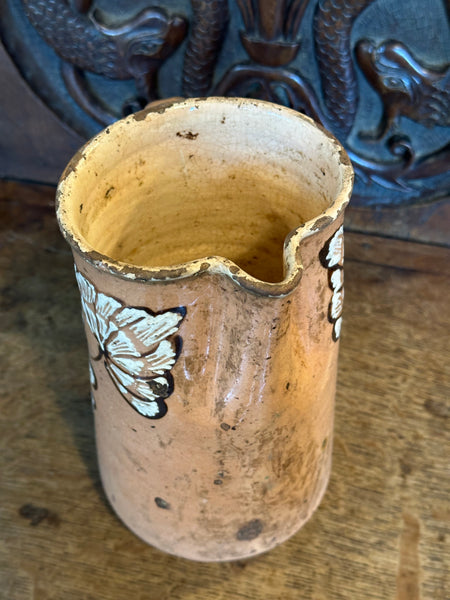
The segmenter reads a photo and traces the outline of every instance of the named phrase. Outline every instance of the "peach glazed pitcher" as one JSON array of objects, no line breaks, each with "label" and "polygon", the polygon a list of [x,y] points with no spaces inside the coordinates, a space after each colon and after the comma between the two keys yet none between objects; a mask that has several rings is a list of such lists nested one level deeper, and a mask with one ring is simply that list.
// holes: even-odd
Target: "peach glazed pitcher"
[{"label": "peach glazed pitcher", "polygon": [[210,98],[159,102],[108,127],[79,151],[63,173],[57,192],[57,213],[61,230],[72,247],[87,339],[98,456],[103,487],[113,508],[127,526],[149,544],[175,555],[206,562],[239,559],[266,551],[292,536],[310,517],[324,495],[330,472],[337,361],[343,294],[343,213],[351,192],[353,174],[349,159],[337,141],[310,119],[290,109],[261,101],[236,98]]}]

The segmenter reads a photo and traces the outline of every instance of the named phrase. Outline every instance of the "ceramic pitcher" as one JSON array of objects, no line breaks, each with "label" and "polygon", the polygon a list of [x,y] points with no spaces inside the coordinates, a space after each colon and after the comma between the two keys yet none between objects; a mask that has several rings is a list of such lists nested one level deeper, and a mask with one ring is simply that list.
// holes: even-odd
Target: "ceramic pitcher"
[{"label": "ceramic pitcher", "polygon": [[158,549],[194,560],[215,561],[245,558],[266,551],[290,537],[309,519],[324,494],[330,473],[335,388],[343,293],[343,213],[351,192],[353,171],[344,150],[332,136],[296,111],[265,102],[234,98],[210,98],[160,103],[109,126],[79,151],[64,172],[57,191],[57,213],[60,226],[73,251],[88,345],[98,458],[104,490],[114,510],[131,530]]}]

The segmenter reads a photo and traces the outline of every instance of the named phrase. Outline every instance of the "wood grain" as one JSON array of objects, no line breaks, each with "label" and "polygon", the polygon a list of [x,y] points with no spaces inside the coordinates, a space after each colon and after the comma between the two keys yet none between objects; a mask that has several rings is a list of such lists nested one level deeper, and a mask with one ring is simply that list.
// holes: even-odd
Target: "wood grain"
[{"label": "wood grain", "polygon": [[408,206],[382,206],[364,207],[350,205],[346,212],[346,224],[347,230],[391,237],[399,239],[450,246],[449,226],[450,220],[450,199],[448,195],[429,203],[421,203]]},{"label": "wood grain", "polygon": [[[160,553],[140,541],[119,522],[105,501],[98,475],[89,399],[86,353],[70,252],[57,230],[53,213],[51,189],[27,188],[11,184],[1,192],[0,239],[1,315],[0,346],[2,370],[0,424],[0,600],[9,600],[194,600],[360,600],[447,600],[450,587],[448,553],[450,511],[448,477],[450,370],[449,324],[449,250],[437,248],[439,269],[433,267],[433,247],[413,243],[401,254],[401,243],[382,238],[347,235],[345,322],[342,335],[337,399],[333,471],[327,494],[315,515],[295,537],[267,554],[253,560],[220,564],[196,564]],[[401,255],[409,256],[406,268],[394,260]],[[361,257],[361,242],[367,244]]]}]

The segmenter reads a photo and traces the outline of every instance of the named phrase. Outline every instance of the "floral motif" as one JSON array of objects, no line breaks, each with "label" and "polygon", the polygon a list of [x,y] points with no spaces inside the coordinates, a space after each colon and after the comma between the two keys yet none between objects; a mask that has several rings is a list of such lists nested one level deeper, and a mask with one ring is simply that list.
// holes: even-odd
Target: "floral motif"
[{"label": "floral motif", "polygon": [[163,417],[167,411],[167,406],[164,400],[173,393],[173,378],[170,372],[178,357],[181,349],[181,339],[175,335],[186,313],[185,307],[179,307],[156,313],[146,308],[128,307],[116,299],[100,292],[75,268],[77,280],[81,295],[82,308],[85,322],[98,343],[98,355],[91,358],[90,371],[94,390],[97,384],[92,362],[103,359],[105,367],[115,386],[126,401],[141,415],[155,419]]},{"label": "floral motif", "polygon": [[341,226],[327,242],[321,251],[319,256],[322,265],[328,269],[328,276],[329,286],[333,292],[328,311],[328,319],[333,325],[333,340],[337,341],[340,336],[342,321],[342,314],[344,294],[343,284],[344,280],[343,271],[343,254],[344,250],[343,239],[343,226]]}]

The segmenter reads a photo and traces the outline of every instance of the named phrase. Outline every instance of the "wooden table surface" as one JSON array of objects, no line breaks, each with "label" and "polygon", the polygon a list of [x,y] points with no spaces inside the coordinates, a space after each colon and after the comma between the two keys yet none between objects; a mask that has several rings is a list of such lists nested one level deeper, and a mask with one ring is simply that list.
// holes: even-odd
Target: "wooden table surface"
[{"label": "wooden table surface", "polygon": [[7,184],[0,185],[1,370],[0,443],[0,600],[317,600],[446,600],[450,599],[449,528],[450,305],[449,249],[356,234],[346,236],[346,301],[337,396],[333,471],[327,492],[316,514],[296,536],[263,556],[235,563],[199,564],[168,556],[146,545],[127,530],[111,511],[102,491],[98,473],[89,396],[86,353],[70,252],[55,226],[51,190]]}]

